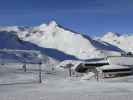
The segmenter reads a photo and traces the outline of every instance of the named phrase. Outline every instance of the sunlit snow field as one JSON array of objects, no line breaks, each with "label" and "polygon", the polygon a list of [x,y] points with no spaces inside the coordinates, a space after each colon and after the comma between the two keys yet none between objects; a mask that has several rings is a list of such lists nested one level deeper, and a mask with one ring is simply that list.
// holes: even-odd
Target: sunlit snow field
[{"label": "sunlit snow field", "polygon": [[[40,85],[38,82],[38,77],[37,66],[32,66],[34,65],[27,67],[29,68],[26,73],[22,70],[21,65],[1,65],[0,68],[0,100],[132,100],[133,98],[133,76],[124,77],[111,79],[106,79],[98,81],[94,80],[96,79],[90,80],[82,80],[81,81],[79,77],[69,77],[68,74],[67,70],[59,69],[59,68],[54,71],[55,72],[50,71],[50,69],[45,68],[42,73],[43,82]],[[32,67],[32,71],[31,68],[31,66]]]}]

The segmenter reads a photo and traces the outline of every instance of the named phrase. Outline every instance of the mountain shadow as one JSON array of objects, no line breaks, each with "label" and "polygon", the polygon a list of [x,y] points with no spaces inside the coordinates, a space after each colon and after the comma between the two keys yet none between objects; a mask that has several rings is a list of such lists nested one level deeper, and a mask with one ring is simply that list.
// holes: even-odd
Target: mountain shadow
[{"label": "mountain shadow", "polygon": [[56,49],[50,48],[46,48],[40,47],[32,43],[21,40],[15,33],[16,32],[8,32],[2,31],[4,32],[0,32],[0,49],[12,49],[16,50],[14,49],[23,50],[39,50],[41,53],[53,58],[60,61],[67,60],[78,60],[78,58],[76,58],[76,57],[65,53]]},{"label": "mountain shadow", "polygon": [[90,37],[84,34],[82,36],[90,41],[93,46],[97,48],[102,50],[102,49],[110,51],[123,52],[125,52],[123,50],[118,47],[114,45],[103,41],[99,41],[91,39]]},{"label": "mountain shadow", "polygon": [[67,60],[79,60],[79,59],[72,55],[70,55],[56,49],[50,48],[46,48],[40,47],[36,45],[29,42],[24,41],[23,44],[25,46],[24,49],[31,50],[39,50],[41,53],[53,58],[60,61]]}]

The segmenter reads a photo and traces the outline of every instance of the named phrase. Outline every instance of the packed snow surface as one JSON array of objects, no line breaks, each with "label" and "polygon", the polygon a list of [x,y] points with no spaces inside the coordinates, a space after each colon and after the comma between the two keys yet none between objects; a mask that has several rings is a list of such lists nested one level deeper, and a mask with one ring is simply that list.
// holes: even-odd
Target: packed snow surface
[{"label": "packed snow surface", "polygon": [[95,77],[95,73],[91,72],[87,73],[85,73],[83,77],[80,78],[83,80],[88,80]]},{"label": "packed snow surface", "polygon": [[[33,65],[29,66],[27,72],[25,72],[21,69],[21,65],[4,65],[0,66],[0,100],[89,100],[87,99],[94,100],[119,100],[117,99],[126,100],[132,100],[133,98],[133,87],[132,83],[133,81],[133,77],[131,76],[127,77],[103,80],[95,81],[97,80],[81,80],[77,77],[69,77],[68,74],[67,70],[63,70],[55,69],[55,71],[47,74],[48,73],[44,70],[43,69],[42,75],[43,83],[39,84],[38,81],[38,72],[36,72],[32,69],[38,68],[37,66]],[[45,66],[41,66],[45,69]]]}]

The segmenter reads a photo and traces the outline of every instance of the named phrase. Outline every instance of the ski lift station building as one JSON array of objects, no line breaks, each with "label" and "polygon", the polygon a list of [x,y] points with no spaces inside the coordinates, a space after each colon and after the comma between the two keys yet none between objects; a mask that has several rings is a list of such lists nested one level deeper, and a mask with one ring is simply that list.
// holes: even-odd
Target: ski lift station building
[{"label": "ski lift station building", "polygon": [[[131,75],[133,72],[133,57],[131,56],[112,56],[108,57],[106,59],[102,59],[90,61],[79,61],[79,62],[77,61],[78,64],[74,64],[74,67],[71,68],[74,69],[75,72],[82,73],[94,72],[94,73],[99,71],[103,73],[102,74],[104,78],[109,77],[114,77],[127,75]],[[72,63],[72,62],[73,61],[69,62]]]}]

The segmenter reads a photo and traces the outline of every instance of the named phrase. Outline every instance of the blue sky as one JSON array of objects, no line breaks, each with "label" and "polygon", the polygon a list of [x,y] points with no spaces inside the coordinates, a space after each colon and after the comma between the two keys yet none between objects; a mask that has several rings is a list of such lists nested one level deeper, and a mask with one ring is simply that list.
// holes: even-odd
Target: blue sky
[{"label": "blue sky", "polygon": [[60,24],[75,31],[87,34],[93,36],[98,36],[103,34],[104,33],[109,31],[121,33],[133,33],[133,0],[0,0],[0,26],[5,25],[3,26],[12,25],[31,25],[33,26],[48,22],[52,20],[55,20]]}]

